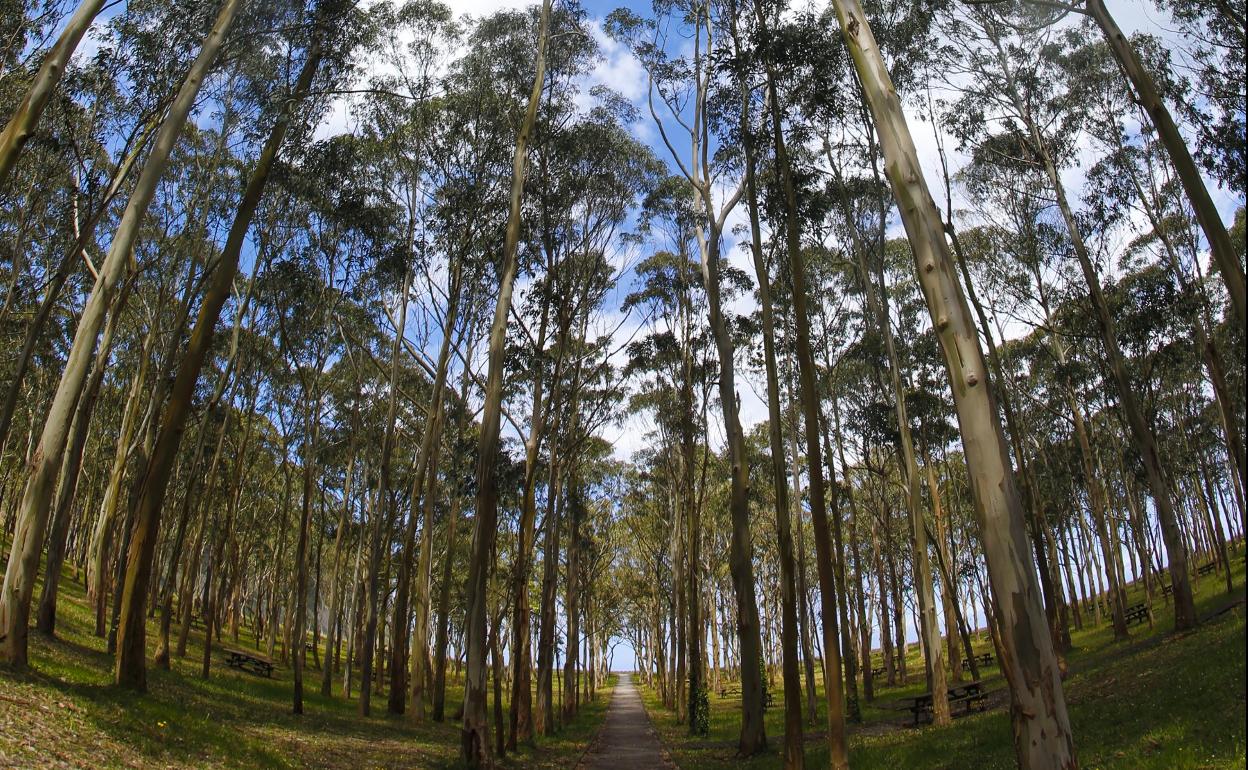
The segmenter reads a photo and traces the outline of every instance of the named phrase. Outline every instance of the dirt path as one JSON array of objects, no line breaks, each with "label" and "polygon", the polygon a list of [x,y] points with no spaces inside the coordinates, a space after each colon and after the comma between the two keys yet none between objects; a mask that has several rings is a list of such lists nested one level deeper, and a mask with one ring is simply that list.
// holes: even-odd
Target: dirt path
[{"label": "dirt path", "polygon": [[669,770],[674,766],[665,759],[660,743],[642,703],[631,674],[622,674],[614,692],[605,722],[589,752],[584,756],[579,766],[583,770]]}]

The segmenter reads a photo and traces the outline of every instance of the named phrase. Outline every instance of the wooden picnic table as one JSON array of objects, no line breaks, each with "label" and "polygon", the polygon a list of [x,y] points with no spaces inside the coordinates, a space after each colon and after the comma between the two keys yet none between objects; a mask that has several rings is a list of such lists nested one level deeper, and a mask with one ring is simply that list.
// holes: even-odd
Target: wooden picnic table
[{"label": "wooden picnic table", "polygon": [[1137,623],[1141,624],[1149,621],[1149,612],[1147,606],[1143,603],[1138,603],[1127,608],[1125,614],[1125,619],[1128,624]]},{"label": "wooden picnic table", "polygon": [[[994,660],[992,653],[984,653],[975,656],[975,661],[982,666],[988,666],[993,664]],[[970,670],[970,659],[963,659],[961,662],[961,668],[965,671]]]},{"label": "wooden picnic table", "polygon": [[1199,566],[1197,571],[1199,576],[1205,576],[1214,573],[1217,569],[1217,564],[1215,561]]},{"label": "wooden picnic table", "polygon": [[257,654],[231,648],[223,648],[228,666],[271,678],[274,667],[273,663],[266,658]]},{"label": "wooden picnic table", "polygon": [[886,670],[887,669],[883,666],[872,668],[871,672],[873,677],[879,677],[885,674]]},{"label": "wooden picnic table", "polygon": [[[965,704],[966,708],[965,714],[970,714],[975,706],[982,706],[986,696],[980,680],[950,686],[947,691],[951,712],[956,704]],[[909,702],[905,709],[912,713],[915,727],[919,726],[920,720],[932,721],[932,693],[924,693],[904,699],[902,703]]]}]

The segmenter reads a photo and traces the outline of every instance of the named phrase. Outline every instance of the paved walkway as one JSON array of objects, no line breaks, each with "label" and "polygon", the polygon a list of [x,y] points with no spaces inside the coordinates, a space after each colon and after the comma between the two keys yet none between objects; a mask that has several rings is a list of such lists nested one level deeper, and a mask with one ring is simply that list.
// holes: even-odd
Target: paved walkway
[{"label": "paved walkway", "polygon": [[615,689],[605,722],[588,753],[584,756],[579,766],[584,770],[670,770],[673,766],[664,759],[659,740],[651,724],[630,673],[622,675]]}]

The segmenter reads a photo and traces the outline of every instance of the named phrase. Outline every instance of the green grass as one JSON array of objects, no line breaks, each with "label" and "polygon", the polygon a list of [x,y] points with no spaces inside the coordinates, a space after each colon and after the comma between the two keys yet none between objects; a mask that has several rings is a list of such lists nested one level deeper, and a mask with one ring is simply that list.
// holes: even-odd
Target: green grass
[{"label": "green grass", "polygon": [[[62,581],[56,640],[31,631],[30,670],[20,673],[0,669],[0,767],[157,767],[322,768],[449,767],[458,764],[459,722],[449,717],[462,701],[462,684],[453,676],[447,692],[448,721],[415,725],[408,716],[386,716],[386,696],[373,696],[373,717],[358,716],[356,699],[341,698],[341,674],[335,676],[333,698],[319,696],[320,672],[311,667],[305,672],[304,715],[291,714],[291,671],[279,664],[271,680],[227,668],[219,651],[215,652],[209,681],[199,679],[203,632],[192,632],[187,658],[174,660],[170,672],[148,667],[148,693],[138,694],[112,686],[112,658],[105,653],[105,641],[93,636],[94,621],[81,586],[67,575]],[[516,754],[509,754],[504,768],[553,768],[574,766],[587,747],[603,719],[615,679],[558,734]],[[153,622],[148,631],[149,654],[154,647],[157,630]],[[239,647],[253,648],[252,638],[240,632]],[[224,643],[235,647],[227,631]]]},{"label": "green grass", "polygon": [[[1094,629],[1086,616],[1084,630],[1073,633],[1074,648],[1068,656],[1069,675],[1064,686],[1082,768],[1245,768],[1245,725],[1245,620],[1243,603],[1186,634],[1173,634],[1173,607],[1158,600],[1155,626],[1132,626],[1130,640],[1115,644],[1108,622]],[[994,692],[989,710],[956,720],[948,727],[909,728],[910,713],[891,709],[902,697],[923,692],[922,665],[916,648],[906,660],[912,684],[876,690],[876,702],[863,704],[864,723],[850,726],[850,763],[853,768],[1013,768],[1015,763],[1005,684],[996,666],[980,671],[987,690]],[[715,767],[780,768],[779,748],[783,741],[782,693],[776,681],[774,704],[766,714],[770,751],[746,760],[734,756],[739,725],[739,696],[711,697],[711,730],[709,736],[693,739],[665,708],[654,690],[643,689],[643,700],[672,759],[684,770]],[[1197,612],[1202,618],[1244,597],[1244,566],[1242,549],[1232,560],[1235,591],[1227,595],[1222,575],[1203,576],[1196,583]],[[818,727],[807,727],[806,752],[808,767],[827,766],[821,709]],[[1129,603],[1144,600],[1142,585],[1129,588]],[[977,651],[992,651],[987,638],[977,641]]]}]

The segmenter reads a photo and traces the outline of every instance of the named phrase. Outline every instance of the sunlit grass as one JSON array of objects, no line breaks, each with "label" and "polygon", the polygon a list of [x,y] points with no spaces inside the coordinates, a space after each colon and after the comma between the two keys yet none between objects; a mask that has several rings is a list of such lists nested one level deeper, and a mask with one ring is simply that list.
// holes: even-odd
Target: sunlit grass
[{"label": "sunlit grass", "polygon": [[[214,652],[210,679],[200,679],[203,631],[193,631],[186,659],[173,658],[170,672],[148,667],[148,693],[138,694],[112,686],[112,658],[105,653],[105,640],[94,636],[94,617],[86,602],[84,588],[67,572],[62,581],[56,640],[31,631],[31,668],[23,674],[0,670],[0,767],[72,766],[89,768],[151,766],[269,768],[324,767],[449,767],[458,765],[460,725],[453,717],[463,697],[461,678],[448,671],[447,722],[414,724],[409,716],[387,716],[385,695],[373,696],[373,716],[358,715],[358,671],[352,700],[341,697],[341,673],[335,673],[332,698],[320,696],[321,671],[308,664],[304,681],[304,715],[291,714],[292,685],[290,669],[278,663],[272,680],[227,668],[218,647]],[[559,733],[507,757],[504,767],[547,768],[575,766],[604,718],[614,679]],[[226,629],[224,645],[254,650],[254,638],[242,628],[237,643]],[[152,621],[148,633],[149,653],[154,649],[158,627]]]},{"label": "sunlit grass", "polygon": [[[1086,613],[1084,630],[1074,632],[1065,689],[1082,768],[1243,768],[1245,764],[1245,619],[1243,605],[1210,620],[1191,633],[1173,634],[1173,606],[1157,601],[1154,626],[1132,626],[1130,640],[1115,644],[1107,621],[1095,629]],[[876,702],[863,704],[864,723],[851,726],[850,760],[852,768],[1011,768],[1016,766],[1004,682],[994,665],[980,671],[986,689],[997,694],[989,711],[955,719],[950,727],[909,728],[910,713],[894,709],[903,697],[925,691],[917,649],[911,649],[907,662],[911,680],[906,686],[876,688]],[[739,696],[711,696],[711,735],[693,738],[663,707],[655,690],[642,690],[647,709],[673,759],[685,770],[714,767],[778,768],[784,727],[779,681],[774,685],[775,701],[765,718],[771,750],[748,760],[734,756],[739,728]],[[1198,615],[1205,617],[1244,596],[1244,565],[1242,548],[1231,560],[1235,591],[1227,595],[1222,575],[1202,576],[1195,584]],[[806,754],[809,767],[827,766],[822,708],[817,725],[806,728]],[[1130,586],[1131,603],[1144,600],[1142,586]],[[976,651],[992,651],[989,639],[978,638]]]}]

